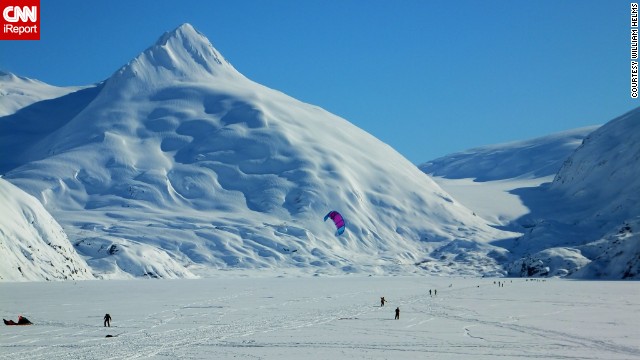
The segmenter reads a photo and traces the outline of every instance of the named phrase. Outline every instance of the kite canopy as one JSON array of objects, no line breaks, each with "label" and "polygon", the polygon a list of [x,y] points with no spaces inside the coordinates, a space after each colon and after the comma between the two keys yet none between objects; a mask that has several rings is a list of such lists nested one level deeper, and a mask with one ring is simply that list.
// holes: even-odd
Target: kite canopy
[{"label": "kite canopy", "polygon": [[336,236],[340,235],[344,232],[345,228],[345,223],[344,219],[341,214],[336,211],[331,211],[323,218],[325,222],[328,218],[332,219],[336,227]]}]

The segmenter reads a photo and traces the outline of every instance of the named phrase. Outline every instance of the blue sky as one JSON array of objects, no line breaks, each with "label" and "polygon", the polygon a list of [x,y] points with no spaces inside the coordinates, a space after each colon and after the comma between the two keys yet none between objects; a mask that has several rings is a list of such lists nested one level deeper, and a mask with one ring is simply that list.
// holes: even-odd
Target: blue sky
[{"label": "blue sky", "polygon": [[417,164],[457,151],[478,146],[531,138],[564,130],[606,122],[638,106],[639,100],[630,98],[630,46],[629,1],[503,0],[452,1],[410,0],[292,0],[174,1],[160,0],[122,1],[41,0],[41,41],[0,41],[0,69],[60,86],[89,84],[105,79],[153,43],[165,32],[187,22],[206,35],[216,48],[246,77],[343,117],[382,140]]}]

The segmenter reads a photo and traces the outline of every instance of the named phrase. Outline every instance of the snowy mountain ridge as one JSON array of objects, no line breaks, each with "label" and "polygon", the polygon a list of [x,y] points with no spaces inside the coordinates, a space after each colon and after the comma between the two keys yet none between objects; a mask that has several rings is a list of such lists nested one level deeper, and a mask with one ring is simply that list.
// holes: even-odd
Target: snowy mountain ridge
[{"label": "snowy mountain ridge", "polygon": [[444,177],[451,179],[473,178],[477,182],[518,178],[540,178],[548,176],[554,176],[558,172],[566,158],[577,148],[588,134],[595,130],[600,126],[592,126],[569,130],[532,139],[479,147],[448,155],[419,165],[420,169],[431,176]]},{"label": "snowy mountain ridge", "polygon": [[[14,159],[0,158],[4,178],[38,199],[63,227],[71,241],[99,278],[208,276],[221,270],[244,269],[273,269],[277,271],[300,271],[314,274],[427,272],[441,274],[505,274],[495,255],[503,251],[488,242],[516,235],[495,229],[455,200],[395,150],[343,119],[243,77],[188,23],[167,34],[104,82],[52,100],[33,104],[0,119],[0,151],[21,154]],[[334,226],[322,219],[330,210],[339,210],[347,220],[347,232],[336,238]],[[464,261],[451,262],[465,248]],[[57,115],[52,123],[46,122],[52,113]]]},{"label": "snowy mountain ridge", "polygon": [[4,116],[15,113],[16,111],[33,103],[66,95],[70,93],[78,90],[83,87],[58,87],[46,84],[39,81],[18,76],[4,71],[0,71],[0,116]]}]

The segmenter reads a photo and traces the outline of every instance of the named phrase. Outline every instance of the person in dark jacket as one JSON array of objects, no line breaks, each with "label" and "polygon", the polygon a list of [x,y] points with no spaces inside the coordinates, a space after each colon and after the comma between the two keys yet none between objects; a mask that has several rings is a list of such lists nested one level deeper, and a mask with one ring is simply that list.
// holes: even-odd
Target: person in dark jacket
[{"label": "person in dark jacket", "polygon": [[111,318],[110,314],[106,313],[108,314],[105,314],[104,319],[104,326],[107,327],[107,326],[110,327],[110,322],[112,318]]},{"label": "person in dark jacket", "polygon": [[399,319],[400,314],[400,310],[398,306],[395,310],[395,318],[396,320]]}]

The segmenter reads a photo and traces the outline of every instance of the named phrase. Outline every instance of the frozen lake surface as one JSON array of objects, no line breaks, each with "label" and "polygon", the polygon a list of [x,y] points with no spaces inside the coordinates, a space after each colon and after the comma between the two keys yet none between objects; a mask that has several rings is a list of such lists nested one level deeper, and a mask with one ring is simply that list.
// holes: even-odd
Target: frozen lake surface
[{"label": "frozen lake surface", "polygon": [[[640,359],[640,288],[638,282],[611,282],[589,281],[461,278],[345,276],[337,277],[270,277],[258,274],[252,277],[232,275],[219,278],[188,280],[157,280],[0,283],[0,312],[3,318],[16,320],[19,314],[33,321],[34,326],[3,326],[0,335],[0,359],[388,359],[629,359]],[[112,315],[112,327],[102,327],[105,312]],[[400,320],[394,320],[394,309],[400,307]],[[381,295],[389,302],[383,307],[379,306]],[[437,291],[437,296],[429,296],[429,289]]]}]

